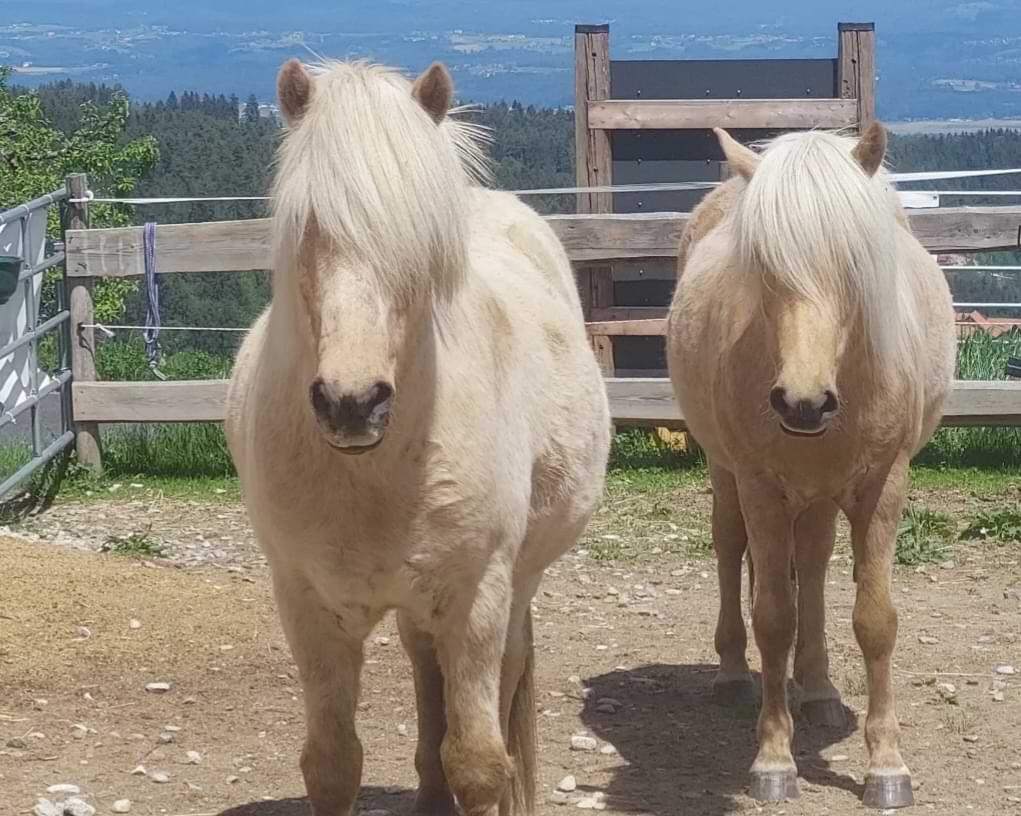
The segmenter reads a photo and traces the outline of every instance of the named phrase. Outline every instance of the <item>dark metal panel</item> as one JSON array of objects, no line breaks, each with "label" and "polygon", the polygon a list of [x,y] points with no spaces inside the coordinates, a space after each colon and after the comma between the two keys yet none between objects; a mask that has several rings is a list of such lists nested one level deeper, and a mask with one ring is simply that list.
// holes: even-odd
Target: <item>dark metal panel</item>
[{"label": "dark metal panel", "polygon": [[611,99],[726,99],[735,98],[768,99],[801,98],[835,98],[837,94],[837,61],[833,59],[763,59],[759,60],[637,60],[611,61]]},{"label": "dark metal panel", "polygon": [[[631,161],[613,161],[614,184],[636,184],[697,181],[716,182],[721,181],[721,162],[708,160],[694,161],[644,161],[640,159]],[[652,212],[667,211],[690,212],[709,190],[644,192],[632,193],[613,193],[613,212],[620,213]]]},{"label": "dark metal panel", "polygon": [[637,307],[666,306],[670,304],[675,286],[675,281],[671,279],[654,278],[648,279],[614,282],[614,305],[622,307]]},{"label": "dark metal panel", "polygon": [[614,369],[649,370],[663,370],[667,369],[665,338],[661,337],[643,337],[619,336],[613,338],[614,358]]},{"label": "dark metal panel", "polygon": [[[709,129],[693,130],[617,130],[611,132],[611,151],[614,161],[702,161],[706,160],[723,161],[724,157],[717,138]],[[779,130],[745,129],[728,129],[729,134],[743,144],[772,138],[784,132]],[[698,180],[694,179],[676,179],[681,180]]]}]

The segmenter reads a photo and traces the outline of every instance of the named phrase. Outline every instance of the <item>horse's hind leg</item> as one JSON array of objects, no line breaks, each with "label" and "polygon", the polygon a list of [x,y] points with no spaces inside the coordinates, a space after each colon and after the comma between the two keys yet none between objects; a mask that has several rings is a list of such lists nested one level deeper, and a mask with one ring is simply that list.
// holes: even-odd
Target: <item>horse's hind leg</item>
[{"label": "horse's hind leg", "polygon": [[899,751],[899,728],[896,714],[892,677],[892,655],[896,644],[897,616],[891,597],[892,572],[897,532],[907,486],[908,458],[904,456],[896,461],[885,478],[865,486],[857,505],[850,509],[857,589],[856,600],[853,612],[853,627],[864,658],[868,680],[869,700],[865,726],[865,736],[870,758],[864,800],[866,806],[878,808],[902,807],[914,803],[910,775]]},{"label": "horse's hind leg", "polygon": [[741,606],[741,585],[742,563],[747,544],[747,536],[734,477],[731,473],[721,468],[711,466],[710,472],[713,489],[712,533],[717,562],[720,602],[715,638],[715,648],[720,658],[720,668],[714,682],[713,695],[717,702],[727,705],[754,705],[755,695],[746,657],[747,637]]},{"label": "horse's hind leg", "polygon": [[528,814],[534,813],[536,776],[536,747],[534,676],[534,649],[530,602],[536,585],[527,593],[518,593],[511,611],[501,679],[501,725],[515,768],[513,782],[500,801],[500,816]]},{"label": "horse's hind leg", "polygon": [[415,813],[430,816],[456,816],[456,807],[442,764],[440,752],[446,729],[443,679],[432,636],[418,628],[406,613],[398,613],[398,624],[402,642],[413,664],[418,724],[418,740],[415,757],[415,765],[420,780],[415,809]]},{"label": "horse's hind leg", "polygon": [[830,502],[821,502],[807,509],[798,519],[795,525],[795,556],[798,592],[798,624],[794,663],[794,677],[801,690],[801,713],[813,725],[840,727],[846,725],[847,717],[839,693],[830,680],[825,630],[825,582],[828,563],[834,546],[838,508]]},{"label": "horse's hind leg", "polygon": [[349,816],[353,813],[362,775],[363,749],[355,730],[355,715],[359,693],[360,674],[363,663],[363,642],[375,621],[358,614],[342,616],[327,608],[315,590],[303,579],[274,569],[274,589],[282,624],[300,673],[306,712],[306,739],[301,758],[301,766],[314,816]]},{"label": "horse's hind leg", "polygon": [[465,816],[493,816],[512,779],[514,765],[507,752],[501,721],[501,680],[512,598],[512,566],[494,559],[469,597],[460,597],[453,600],[440,624],[440,632],[437,636],[437,651],[443,672],[447,720],[447,730],[441,749],[441,757],[446,776]]}]

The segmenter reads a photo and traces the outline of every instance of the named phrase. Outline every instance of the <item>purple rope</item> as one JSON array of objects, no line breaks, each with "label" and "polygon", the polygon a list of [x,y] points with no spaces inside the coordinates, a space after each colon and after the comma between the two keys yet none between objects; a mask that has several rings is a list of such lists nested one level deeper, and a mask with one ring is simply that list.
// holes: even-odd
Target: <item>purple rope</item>
[{"label": "purple rope", "polygon": [[155,369],[159,362],[161,347],[159,343],[160,320],[159,290],[155,254],[156,232],[156,222],[147,222],[144,227],[144,259],[145,281],[147,297],[147,310],[143,334],[149,367]]}]

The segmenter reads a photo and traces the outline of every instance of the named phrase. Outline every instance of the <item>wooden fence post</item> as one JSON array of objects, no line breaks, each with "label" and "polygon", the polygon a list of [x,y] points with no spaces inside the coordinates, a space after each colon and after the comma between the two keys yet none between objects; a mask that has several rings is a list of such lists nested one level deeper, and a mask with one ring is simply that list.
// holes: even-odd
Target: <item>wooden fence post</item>
[{"label": "wooden fence post", "polygon": [[[70,314],[71,358],[72,383],[96,381],[95,352],[94,309],[92,292],[94,279],[90,277],[71,277],[67,275],[65,266],[64,284],[67,290]],[[78,461],[98,476],[102,473],[102,457],[99,424],[92,422],[74,422]],[[87,229],[89,225],[88,214],[88,204],[84,200],[88,191],[86,174],[71,174],[66,179],[66,186],[69,196],[66,229]],[[72,418],[74,412],[72,395]]]},{"label": "wooden fence post", "polygon": [[845,99],[855,99],[857,103],[858,129],[862,129],[875,120],[875,23],[839,23],[838,28],[838,97]]},{"label": "wooden fence post", "polygon": [[[576,87],[575,100],[576,176],[578,187],[607,186],[612,183],[612,163],[609,131],[589,128],[589,102],[610,99],[609,25],[577,25],[575,31]],[[611,307],[613,303],[613,285],[612,266],[581,266],[577,271],[586,321],[592,321],[592,311]],[[577,201],[578,213],[611,213],[612,193],[579,193]],[[614,376],[614,365],[612,338],[595,334],[591,339],[596,356],[605,375]]]}]

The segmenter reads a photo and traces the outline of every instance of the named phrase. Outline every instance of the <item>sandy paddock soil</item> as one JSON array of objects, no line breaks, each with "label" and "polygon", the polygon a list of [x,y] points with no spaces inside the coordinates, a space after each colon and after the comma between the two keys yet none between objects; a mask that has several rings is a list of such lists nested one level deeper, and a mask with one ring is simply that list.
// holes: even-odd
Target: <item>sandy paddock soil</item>
[{"label": "sandy paddock soil", "polygon": [[[0,539],[0,815],[30,813],[38,798],[65,799],[47,787],[73,783],[99,814],[110,813],[113,801],[129,798],[133,815],[294,816],[307,813],[297,759],[303,734],[301,692],[273,607],[266,567],[255,549],[240,506],[228,500],[118,500],[60,505],[25,526],[26,537]],[[761,808],[746,796],[747,769],[753,756],[754,712],[722,709],[710,700],[716,594],[713,561],[667,552],[634,561],[599,560],[582,547],[552,568],[537,600],[541,816],[574,811],[579,799],[603,793],[607,813],[704,816],[762,810],[774,814],[848,814],[862,811],[864,676],[850,625],[853,589],[847,555],[838,553],[831,568],[828,601],[832,674],[853,714],[847,729],[811,729],[799,722],[796,740],[802,796],[795,802]],[[905,756],[917,783],[915,812],[995,814],[1021,812],[1021,569],[1018,550],[976,545],[958,548],[953,564],[897,571],[895,591],[901,614],[896,680]],[[359,725],[367,755],[362,808],[400,816],[413,810],[415,715],[410,675],[391,621],[370,640]],[[88,551],[111,534],[125,535],[148,524],[173,557],[155,562]],[[574,775],[579,789],[564,806],[549,801],[559,780]],[[694,489],[678,498],[704,517],[709,497]],[[570,751],[570,737],[582,733],[596,737],[598,751]],[[970,500],[965,495],[928,496],[929,503],[952,508]],[[954,684],[951,703],[942,697],[936,683]],[[145,690],[151,682],[171,685],[163,694]],[[595,536],[612,527],[613,519],[601,518]],[[997,667],[1012,666],[1019,674],[996,674]]]}]

